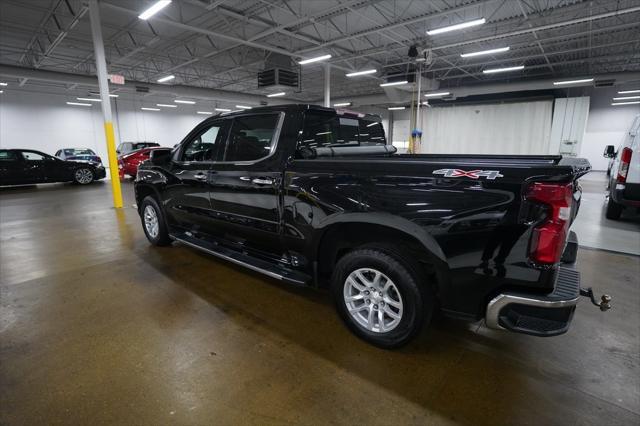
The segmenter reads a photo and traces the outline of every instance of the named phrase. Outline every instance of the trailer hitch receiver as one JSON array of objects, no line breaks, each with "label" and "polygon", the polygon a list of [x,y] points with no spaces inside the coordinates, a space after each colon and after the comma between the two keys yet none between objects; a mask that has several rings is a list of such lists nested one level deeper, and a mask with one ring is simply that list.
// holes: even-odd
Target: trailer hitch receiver
[{"label": "trailer hitch receiver", "polygon": [[611,301],[611,296],[604,294],[600,297],[600,302],[596,301],[593,291],[591,287],[585,289],[580,287],[580,295],[583,296],[588,297],[594,305],[599,307],[601,311],[608,311],[611,307],[610,303]]}]

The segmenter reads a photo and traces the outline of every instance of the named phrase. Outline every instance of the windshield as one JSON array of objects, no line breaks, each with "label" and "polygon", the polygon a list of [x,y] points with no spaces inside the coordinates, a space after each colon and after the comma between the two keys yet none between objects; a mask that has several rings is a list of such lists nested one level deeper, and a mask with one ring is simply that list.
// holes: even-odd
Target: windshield
[{"label": "windshield", "polygon": [[143,142],[141,143],[133,143],[132,148],[134,150],[138,150],[143,148],[152,147],[156,147],[161,146],[157,143],[147,142]]},{"label": "windshield", "polygon": [[372,117],[366,117],[360,118],[342,116],[335,114],[308,112],[305,116],[303,136],[300,147],[314,148],[323,147],[352,147],[363,146],[386,145],[386,140],[384,130],[381,122],[376,120]]},{"label": "windshield", "polygon": [[66,156],[94,156],[96,155],[92,150],[88,149],[65,149],[64,152]]}]

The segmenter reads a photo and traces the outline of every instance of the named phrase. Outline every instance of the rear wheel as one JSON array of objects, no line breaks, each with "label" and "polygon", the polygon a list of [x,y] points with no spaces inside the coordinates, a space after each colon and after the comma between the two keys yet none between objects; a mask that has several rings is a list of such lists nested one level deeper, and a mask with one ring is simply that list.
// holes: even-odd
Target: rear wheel
[{"label": "rear wheel", "polygon": [[430,320],[434,302],[430,289],[421,282],[420,275],[414,267],[401,256],[391,250],[376,247],[366,248],[352,250],[338,261],[332,277],[332,290],[339,314],[351,331],[368,342],[383,348],[394,348],[408,343],[420,329],[423,323]]},{"label": "rear wheel", "polygon": [[617,203],[610,197],[609,197],[606,209],[606,218],[613,220],[617,220],[621,218],[620,217],[624,208],[625,207]]},{"label": "rear wheel", "polygon": [[153,244],[157,246],[163,246],[170,245],[171,241],[163,214],[162,210],[155,199],[151,196],[147,196],[143,200],[140,207],[142,225],[147,239]]},{"label": "rear wheel", "polygon": [[79,168],[74,171],[74,182],[83,185],[90,184],[94,179],[94,174],[92,170],[88,168]]}]

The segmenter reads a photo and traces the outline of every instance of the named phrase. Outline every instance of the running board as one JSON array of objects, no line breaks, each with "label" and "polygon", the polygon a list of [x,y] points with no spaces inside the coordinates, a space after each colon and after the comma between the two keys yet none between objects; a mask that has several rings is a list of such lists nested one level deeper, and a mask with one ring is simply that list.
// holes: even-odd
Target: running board
[{"label": "running board", "polygon": [[311,280],[311,276],[299,271],[293,270],[277,264],[248,255],[196,237],[184,234],[176,235],[171,234],[170,238],[180,243],[200,250],[212,255],[271,277],[295,285],[308,285]]}]

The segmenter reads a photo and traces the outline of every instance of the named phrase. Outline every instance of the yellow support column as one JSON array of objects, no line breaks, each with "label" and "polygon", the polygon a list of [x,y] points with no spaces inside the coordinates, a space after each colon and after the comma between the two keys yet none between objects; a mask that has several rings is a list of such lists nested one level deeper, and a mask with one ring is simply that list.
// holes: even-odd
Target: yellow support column
[{"label": "yellow support column", "polygon": [[101,25],[98,0],[89,0],[89,10],[97,74],[100,93],[102,111],[103,111],[105,133],[107,146],[108,160],[111,182],[114,208],[123,208],[123,201],[119,175],[115,138],[112,120],[111,105],[111,101],[109,94],[108,80],[103,40],[101,30]]},{"label": "yellow support column", "polygon": [[120,182],[116,148],[114,131],[112,122],[105,122],[104,124],[108,155],[109,167],[112,189],[113,202],[115,208],[119,208],[123,207],[123,201]]}]

